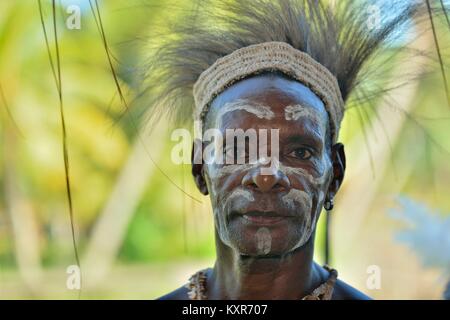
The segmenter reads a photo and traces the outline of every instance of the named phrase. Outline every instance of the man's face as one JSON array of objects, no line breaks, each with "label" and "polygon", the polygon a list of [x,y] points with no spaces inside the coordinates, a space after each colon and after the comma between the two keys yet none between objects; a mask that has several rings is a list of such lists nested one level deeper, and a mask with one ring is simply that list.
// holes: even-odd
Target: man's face
[{"label": "man's face", "polygon": [[[310,89],[296,81],[273,75],[261,75],[240,81],[223,92],[213,101],[206,117],[206,128],[214,128],[220,130],[224,138],[223,145],[224,163],[213,162],[203,165],[203,177],[210,195],[214,214],[216,232],[223,243],[238,251],[241,255],[256,256],[282,255],[303,246],[310,238],[314,231],[328,188],[333,177],[333,168],[329,143],[328,116],[323,103]],[[226,129],[255,129],[258,134],[262,128],[267,130],[267,138],[258,135],[258,152],[261,141],[267,148],[267,155],[272,156],[272,163],[250,162],[248,154],[252,144],[248,139],[244,149],[239,149],[237,142],[226,138]],[[245,157],[245,164],[236,164],[236,157],[233,164],[226,163],[230,149]],[[271,129],[278,129],[278,159],[274,159],[274,154],[271,143]],[[257,153],[257,160],[261,160],[261,156]]]}]

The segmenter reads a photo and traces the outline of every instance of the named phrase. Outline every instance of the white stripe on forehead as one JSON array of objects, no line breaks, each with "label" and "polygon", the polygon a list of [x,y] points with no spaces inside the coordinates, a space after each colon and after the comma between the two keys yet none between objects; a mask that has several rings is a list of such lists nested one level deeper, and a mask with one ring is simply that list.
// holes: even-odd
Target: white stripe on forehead
[{"label": "white stripe on forehead", "polygon": [[307,107],[304,106],[300,104],[295,104],[297,105],[290,105],[285,107],[285,119],[288,121],[295,121],[302,117],[308,118],[311,119],[320,125],[320,126],[325,134],[326,130],[326,126],[320,117],[320,116],[313,108]]},{"label": "white stripe on forehead", "polygon": [[218,126],[221,124],[222,118],[225,114],[234,111],[238,110],[242,110],[253,114],[261,119],[265,119],[269,120],[273,119],[275,115],[269,106],[258,104],[253,103],[248,100],[244,99],[238,99],[238,100],[224,104],[219,110],[217,116],[217,120],[216,125]]},{"label": "white stripe on forehead", "polygon": [[300,117],[304,116],[312,118],[321,124],[321,120],[319,116],[315,110],[311,108],[309,108],[299,104],[295,104],[297,105],[290,105],[285,107],[285,119],[289,121],[295,121],[299,119]]}]

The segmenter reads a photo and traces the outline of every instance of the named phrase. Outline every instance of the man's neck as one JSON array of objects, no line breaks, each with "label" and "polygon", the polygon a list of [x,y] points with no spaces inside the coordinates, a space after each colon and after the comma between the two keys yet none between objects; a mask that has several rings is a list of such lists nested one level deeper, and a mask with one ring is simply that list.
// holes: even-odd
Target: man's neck
[{"label": "man's neck", "polygon": [[283,256],[257,257],[251,257],[239,255],[231,248],[223,244],[220,240],[216,241],[217,259],[213,271],[208,277],[207,285],[208,299],[230,299],[234,300],[243,299],[300,299],[313,291],[323,280],[317,270],[313,261],[314,241],[314,235],[312,235],[311,240],[301,248]]}]

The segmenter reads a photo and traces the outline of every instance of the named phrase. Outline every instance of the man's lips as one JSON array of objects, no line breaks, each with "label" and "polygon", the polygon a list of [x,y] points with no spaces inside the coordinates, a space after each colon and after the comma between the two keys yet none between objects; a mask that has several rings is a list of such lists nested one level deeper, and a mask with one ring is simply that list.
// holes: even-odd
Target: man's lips
[{"label": "man's lips", "polygon": [[277,223],[287,219],[291,217],[292,216],[281,215],[275,212],[249,211],[251,212],[246,212],[239,215],[242,218],[252,224],[263,225],[269,225]]}]

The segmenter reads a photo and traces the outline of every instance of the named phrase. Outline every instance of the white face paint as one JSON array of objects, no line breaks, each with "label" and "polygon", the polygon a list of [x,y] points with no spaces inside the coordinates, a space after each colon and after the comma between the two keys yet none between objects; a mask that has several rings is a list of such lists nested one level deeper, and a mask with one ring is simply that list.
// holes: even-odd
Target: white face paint
[{"label": "white face paint", "polygon": [[298,175],[303,176],[312,184],[316,185],[320,185],[324,183],[326,178],[325,175],[315,177],[312,175],[306,170],[302,168],[291,167],[282,165],[280,165],[279,170],[283,172],[287,175],[292,174],[292,173]]},{"label": "white face paint", "polygon": [[251,202],[254,201],[254,198],[251,192],[248,190],[241,188],[236,188],[238,189],[234,189],[230,195],[226,198],[226,201],[230,201],[236,198],[240,198],[238,197],[244,198],[249,201]]},{"label": "white face paint", "polygon": [[[282,199],[287,206],[293,210],[297,209],[305,213],[304,219],[304,224],[301,226],[302,230],[301,232],[302,236],[292,250],[294,250],[304,245],[310,238],[314,229],[319,212],[312,212],[312,197],[307,193],[301,190],[295,189],[291,189],[288,194],[282,197]],[[324,199],[324,194],[319,187],[325,183],[326,176],[324,175],[317,177],[312,176],[308,171],[302,168],[289,167],[278,163],[278,169],[287,176],[294,174],[298,176],[302,176],[310,182],[314,187],[319,189],[318,201],[319,207]]]},{"label": "white face paint", "polygon": [[256,116],[261,119],[265,119],[269,120],[274,119],[275,115],[269,106],[262,105],[253,103],[249,103],[249,101],[244,99],[238,99],[238,100],[224,104],[220,109],[216,117],[216,128],[222,127],[221,126],[222,119],[224,115],[230,112],[238,110],[242,110],[255,115]]},{"label": "white face paint", "polygon": [[284,195],[282,198],[283,202],[292,210],[296,210],[300,209],[303,211],[310,211],[311,207],[311,200],[308,194],[305,192],[301,190],[295,189],[291,189],[288,194]]},{"label": "white face paint", "polygon": [[247,171],[255,167],[255,164],[236,164],[232,165],[225,165],[219,168],[210,168],[208,171],[210,178],[221,178],[234,172],[239,171]]},{"label": "white face paint", "polygon": [[326,176],[324,174],[315,178],[313,175],[303,168],[286,166],[280,163],[278,159],[274,158],[273,160],[272,158],[274,170],[278,170],[283,173],[287,176],[293,174],[305,177],[311,184],[316,185],[320,185],[324,183],[325,183]]},{"label": "white face paint", "polygon": [[[282,196],[282,200],[289,209],[304,212],[303,223],[300,227],[299,233],[302,236],[291,250],[294,250],[306,244],[309,240],[314,230],[319,212],[312,212],[312,207],[313,199],[309,194],[302,190],[292,188],[286,195]],[[283,173],[288,177],[294,175],[298,177],[302,177],[307,180],[310,184],[317,188],[326,182],[326,175],[315,177],[306,170],[302,168],[289,167],[281,164],[277,161],[277,165],[276,169]],[[270,253],[272,239],[269,228],[260,228],[255,235],[256,246],[258,254],[265,255]],[[219,207],[223,211],[229,202],[240,198],[247,201],[255,201],[251,192],[242,188],[234,189],[230,195],[223,199],[222,203]],[[236,165],[224,166],[217,174],[221,177],[232,173],[238,170],[251,170],[261,165],[264,161],[263,159],[255,164]],[[223,220],[221,231],[222,241],[230,245],[229,238],[223,230],[225,224]],[[318,202],[319,208],[324,200],[324,192],[319,189]]]},{"label": "white face paint", "polygon": [[[313,200],[311,196],[307,193],[305,191],[292,188],[287,195],[282,196],[282,200],[287,207],[291,210],[299,211],[304,213],[304,221],[301,227],[303,229],[299,232],[302,236],[292,250],[294,250],[304,245],[310,238],[314,229],[319,212],[312,212],[312,204]],[[326,182],[326,175],[315,177],[306,170],[302,168],[292,167],[283,165],[279,161],[275,161],[275,170],[281,172],[288,177],[293,175],[304,178],[312,185],[316,188],[320,189],[320,186]],[[324,199],[324,193],[319,189],[318,202],[319,206]]]},{"label": "white face paint", "polygon": [[227,205],[232,202],[236,202],[240,201],[251,202],[255,200],[251,192],[243,188],[235,188],[230,194],[223,198],[222,202],[216,205],[214,211],[215,218],[222,221],[218,223],[219,227],[219,233],[222,240],[225,244],[231,245],[230,240],[228,234],[225,229],[226,228],[225,217],[221,212],[223,213]]},{"label": "white face paint", "polygon": [[[304,245],[310,239],[315,227],[317,218],[320,212],[313,212],[313,196],[302,190],[292,188],[288,193],[281,198],[283,202],[289,209],[304,213],[302,224],[298,226],[298,232],[299,238],[293,247],[289,250],[294,250]],[[252,192],[242,187],[233,190],[230,194],[215,200],[217,201],[214,206],[214,213],[218,222],[219,234],[222,241],[226,244],[231,246],[230,236],[227,231],[226,218],[224,213],[229,203],[240,201],[247,203],[250,201],[255,201]],[[321,175],[315,176],[307,170],[303,168],[286,166],[280,163],[277,158],[270,159],[275,162],[275,166],[270,168],[275,172],[279,171],[288,177],[296,176],[297,178],[304,179],[313,189],[318,190],[317,211],[318,211],[324,199],[324,193],[320,190],[326,182],[327,177],[325,172]],[[275,116],[273,112],[269,106],[250,104],[245,100],[238,100],[231,103],[225,104],[218,112],[216,120],[216,128],[220,128],[225,114],[237,110],[242,110],[252,114],[261,119],[272,120]],[[267,166],[268,159],[260,157],[256,163],[238,164],[233,164],[218,166],[213,164],[208,166],[208,175],[211,180],[215,180],[223,178],[236,172],[246,172],[260,167],[262,168]],[[288,121],[296,121],[302,117],[310,119],[316,123],[321,124],[325,132],[325,125],[320,117],[313,109],[298,105],[294,105],[285,107],[285,119]],[[272,249],[272,236],[269,228],[262,227],[257,230],[254,236],[255,246],[259,255],[268,255]],[[217,195],[217,190],[211,190]],[[214,189],[214,184],[210,185]]]},{"label": "white face paint", "polygon": [[[252,114],[256,116],[261,119],[271,120],[276,116],[269,106],[261,105],[262,104],[249,103],[249,101],[245,99],[238,99],[238,100],[224,104],[220,109],[216,117],[216,122],[215,124],[216,128],[220,128],[222,123],[223,118],[227,113],[238,110],[242,110]],[[248,170],[254,167],[256,164],[234,164],[230,165],[222,166],[219,168],[212,168],[215,166],[210,166],[209,174],[211,178],[220,178],[233,172],[241,170]],[[210,151],[209,158],[211,159],[211,163],[219,163],[219,161],[216,161],[215,150],[211,149]],[[220,147],[216,144],[215,149],[217,149]],[[223,138],[222,141],[223,144]]]},{"label": "white face paint", "polygon": [[272,241],[272,237],[269,229],[265,227],[260,227],[255,234],[256,248],[259,255],[267,255],[271,250]]},{"label": "white face paint", "polygon": [[292,210],[298,210],[304,213],[304,222],[301,227],[303,229],[299,232],[302,236],[292,250],[294,250],[304,245],[309,239],[313,231],[316,219],[316,214],[312,212],[312,198],[305,191],[295,189],[291,189],[288,194],[282,197],[282,201]]},{"label": "white face paint", "polygon": [[314,109],[308,108],[303,106],[299,104],[295,105],[285,106],[285,119],[289,121],[295,121],[299,119],[300,117],[305,116],[310,117],[320,122],[320,119]]},{"label": "white face paint", "polygon": [[315,110],[311,108],[305,107],[299,104],[295,105],[285,106],[285,119],[288,121],[295,121],[302,117],[309,118],[319,124],[320,124],[323,131],[325,133],[326,129],[321,118]]}]

